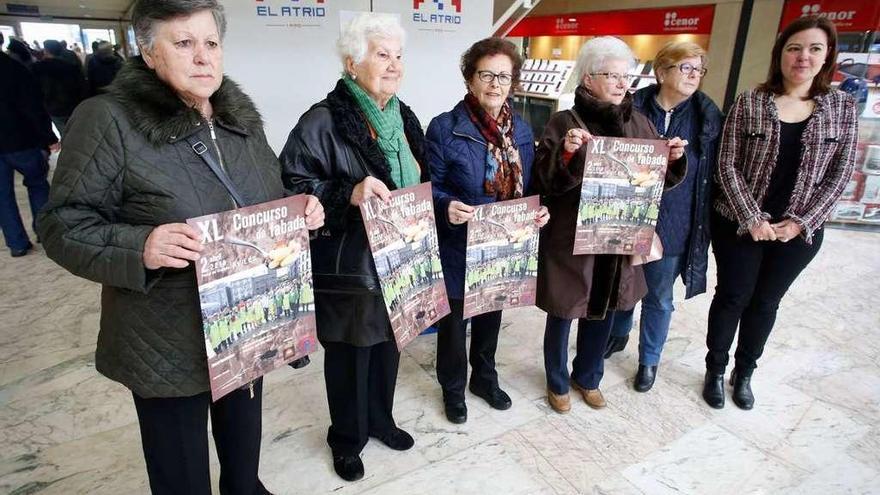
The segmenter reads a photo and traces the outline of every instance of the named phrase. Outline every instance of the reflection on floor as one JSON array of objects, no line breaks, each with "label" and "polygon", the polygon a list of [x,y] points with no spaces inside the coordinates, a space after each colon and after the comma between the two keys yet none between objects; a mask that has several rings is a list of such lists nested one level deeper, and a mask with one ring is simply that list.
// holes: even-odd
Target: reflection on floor
[{"label": "reflection on floor", "polygon": [[[875,297],[880,297],[880,234],[828,231],[823,249],[782,305],[776,328],[753,381],[758,404],[752,412],[739,411],[731,402],[721,412],[708,408],[699,396],[703,372],[704,340],[709,294],[679,304],[654,390],[642,395],[630,389],[637,356],[636,342],[608,361],[602,388],[610,406],[597,412],[575,398],[570,415],[557,415],[545,404],[542,356],[543,313],[533,308],[507,311],[497,360],[502,387],[513,397],[513,409],[493,411],[482,400],[468,394],[469,421],[461,426],[445,421],[433,369],[435,335],[419,337],[403,354],[395,407],[396,421],[416,438],[416,448],[399,454],[372,440],[363,453],[367,477],[353,484],[335,477],[325,439],[328,422],[320,351],[302,371],[285,367],[267,377],[261,477],[275,493],[477,494],[576,493],[637,494],[832,494],[880,492],[880,314]],[[0,251],[0,312],[0,494],[130,494],[148,491],[130,392],[97,374],[92,363],[99,316],[99,286],[70,275],[46,259],[41,249],[17,260]],[[24,191],[19,191],[19,201],[26,212]]]}]

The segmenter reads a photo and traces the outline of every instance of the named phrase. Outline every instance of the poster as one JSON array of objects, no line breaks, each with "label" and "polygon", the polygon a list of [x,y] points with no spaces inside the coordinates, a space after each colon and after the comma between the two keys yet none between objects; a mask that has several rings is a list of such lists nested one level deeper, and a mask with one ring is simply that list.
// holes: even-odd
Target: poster
[{"label": "poster", "polygon": [[594,137],[586,143],[587,151],[576,226],[573,254],[600,254],[647,255],[650,251],[655,227],[657,222],[667,166],[669,150],[666,141],[658,140]]},{"label": "poster", "polygon": [[283,199],[191,219],[186,222],[200,231],[205,248],[196,264],[196,269],[212,396],[214,401],[289,362],[315,351],[317,347],[314,298],[309,247],[309,236],[304,217],[306,196],[299,195]]},{"label": "poster", "polygon": [[450,312],[440,260],[430,182],[394,191],[388,203],[374,197],[362,203],[360,208],[387,310],[398,349],[402,349],[425,329]]},{"label": "poster", "polygon": [[539,229],[534,221],[541,204],[537,195],[529,197],[477,206],[473,218],[468,222],[464,298],[464,319],[484,313],[535,304]]}]

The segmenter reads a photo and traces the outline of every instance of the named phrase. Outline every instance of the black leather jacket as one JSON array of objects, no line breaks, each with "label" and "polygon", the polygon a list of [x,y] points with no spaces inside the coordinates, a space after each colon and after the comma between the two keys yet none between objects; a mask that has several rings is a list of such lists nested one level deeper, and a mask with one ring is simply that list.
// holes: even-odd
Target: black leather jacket
[{"label": "black leather jacket", "polygon": [[[284,184],[292,193],[309,193],[318,197],[325,209],[325,225],[310,243],[316,296],[318,335],[323,342],[341,342],[359,346],[370,346],[393,338],[379,284],[359,210],[350,204],[350,197],[355,186],[369,175],[381,180],[392,190],[396,188],[391,178],[389,165],[370,133],[366,119],[341,80],[326,99],[314,105],[304,114],[291,132],[280,157]],[[407,140],[416,159],[422,166],[422,181],[429,180],[423,157],[424,136],[417,118],[409,108],[401,102],[400,106]]]}]

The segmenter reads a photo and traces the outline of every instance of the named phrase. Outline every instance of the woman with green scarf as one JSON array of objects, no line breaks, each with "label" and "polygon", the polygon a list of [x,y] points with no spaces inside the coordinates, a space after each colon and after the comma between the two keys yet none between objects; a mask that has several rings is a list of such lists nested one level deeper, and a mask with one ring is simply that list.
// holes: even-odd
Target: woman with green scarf
[{"label": "woman with green scarf", "polygon": [[392,190],[407,187],[428,180],[422,156],[424,137],[416,115],[396,96],[403,74],[402,51],[405,34],[396,17],[364,12],[344,27],[337,44],[343,67],[343,76],[326,98],[304,113],[293,130],[281,154],[285,186],[294,192],[315,194],[324,206],[327,221],[311,244],[318,336],[325,350],[324,369],[331,424],[327,438],[337,475],[351,482],[364,476],[364,468],[359,454],[371,436],[396,451],[412,448],[413,438],[395,425],[392,412],[399,357],[358,207],[364,201],[373,197],[388,199]]}]

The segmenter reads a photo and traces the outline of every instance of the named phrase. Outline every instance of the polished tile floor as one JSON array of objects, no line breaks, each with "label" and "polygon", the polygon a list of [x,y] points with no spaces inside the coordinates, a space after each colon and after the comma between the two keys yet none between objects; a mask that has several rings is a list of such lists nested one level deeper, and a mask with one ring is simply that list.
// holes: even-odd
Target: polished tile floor
[{"label": "polished tile floor", "polygon": [[[324,439],[328,422],[320,351],[304,370],[283,369],[270,374],[266,383],[261,478],[274,493],[476,494],[589,493],[612,494],[880,494],[880,264],[880,234],[828,230],[823,249],[784,301],[775,330],[753,381],[758,404],[751,412],[740,411],[729,401],[725,410],[712,410],[700,400],[708,294],[678,304],[655,389],[643,395],[630,389],[636,364],[636,342],[608,361],[602,387],[610,406],[599,412],[574,399],[571,414],[559,416],[546,406],[541,351],[544,314],[533,308],[505,312],[498,362],[502,386],[513,397],[513,409],[497,412],[469,394],[469,422],[459,426],[445,421],[433,368],[435,336],[420,336],[403,354],[395,406],[396,421],[415,436],[416,447],[401,454],[373,441],[363,450],[366,478],[351,484],[334,475]],[[95,373],[93,359],[99,316],[99,287],[57,268],[40,250],[17,260],[0,251],[0,312],[0,494],[125,494],[148,492],[134,410],[127,390]]]}]

